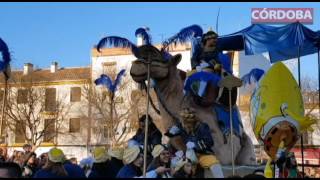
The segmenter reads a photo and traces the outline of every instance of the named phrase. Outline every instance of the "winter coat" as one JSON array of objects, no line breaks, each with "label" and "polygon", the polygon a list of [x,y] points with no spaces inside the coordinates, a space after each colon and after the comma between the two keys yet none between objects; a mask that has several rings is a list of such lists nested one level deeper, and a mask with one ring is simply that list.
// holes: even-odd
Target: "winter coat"
[{"label": "winter coat", "polygon": [[[131,164],[126,165],[122,168],[121,168],[116,177],[117,178],[135,178],[142,177],[143,174],[142,173],[141,169],[135,166],[131,163]],[[148,171],[146,174],[146,178],[156,178],[157,176],[157,174],[155,170],[151,170],[153,171]]]},{"label": "winter coat", "polygon": [[85,174],[82,168],[79,166],[75,164],[73,164],[70,162],[66,162],[64,165],[64,167],[70,177],[75,178],[86,178]]},{"label": "winter coat", "polygon": [[136,167],[132,164],[128,164],[121,168],[116,177],[117,178],[130,178],[142,176],[142,170],[137,167]]},{"label": "winter coat", "polygon": [[70,178],[70,176],[59,176],[55,174],[52,173],[52,172],[42,169],[40,169],[40,170],[36,172],[33,178]]},{"label": "winter coat", "polygon": [[106,170],[108,175],[108,177],[113,178],[115,178],[120,170],[124,165],[122,161],[123,160],[120,160],[116,158],[112,157],[110,161],[109,161],[107,165],[108,169]]}]

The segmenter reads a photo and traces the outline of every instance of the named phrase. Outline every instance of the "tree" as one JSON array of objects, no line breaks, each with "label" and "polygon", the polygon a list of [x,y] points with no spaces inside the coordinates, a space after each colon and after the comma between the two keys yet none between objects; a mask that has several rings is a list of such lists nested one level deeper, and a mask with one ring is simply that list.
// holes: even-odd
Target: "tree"
[{"label": "tree", "polygon": [[[319,92],[317,84],[317,80],[308,76],[304,76],[301,81],[302,83],[301,88],[301,92],[304,99],[305,111],[305,116],[309,119],[317,120],[315,121],[317,122],[313,127],[316,132],[315,134],[318,135],[320,134],[319,111],[319,104],[318,100]],[[313,140],[312,134],[314,133],[310,133],[311,136],[310,139],[311,142],[308,141],[308,144],[312,144],[313,143],[312,138]],[[309,134],[305,133],[304,138],[307,139],[308,135]],[[318,114],[316,111],[318,108]]]},{"label": "tree", "polygon": [[44,86],[37,86],[32,82],[32,74],[15,80],[14,82],[9,84],[8,93],[7,106],[5,110],[6,119],[5,124],[8,129],[16,133],[16,140],[24,141],[35,146],[39,146],[43,142],[52,142],[60,134],[66,134],[62,130],[62,125],[65,120],[71,105],[64,103],[65,97],[57,97],[55,88],[51,88]]},{"label": "tree", "polygon": [[114,70],[110,70],[95,81],[98,86],[95,85],[88,82],[84,88],[83,95],[87,101],[91,104],[92,110],[92,119],[94,119],[95,124],[93,128],[94,133],[93,133],[96,137],[98,143],[103,143],[106,138],[103,136],[107,135],[108,144],[112,146],[119,146],[123,145],[126,141],[129,135],[136,127],[134,114],[139,114],[138,112],[137,105],[142,97],[138,94],[140,93],[134,95],[134,101],[131,97],[132,97],[132,92],[136,92],[130,79],[125,77],[121,78],[124,74],[124,69],[117,74]]}]

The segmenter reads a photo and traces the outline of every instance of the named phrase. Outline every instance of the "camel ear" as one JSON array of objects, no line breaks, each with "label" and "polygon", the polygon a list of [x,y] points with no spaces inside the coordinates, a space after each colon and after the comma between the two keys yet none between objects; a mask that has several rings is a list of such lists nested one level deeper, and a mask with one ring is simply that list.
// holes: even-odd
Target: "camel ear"
[{"label": "camel ear", "polygon": [[171,63],[176,66],[179,64],[182,58],[181,54],[176,54],[178,55],[173,56],[171,60]]}]

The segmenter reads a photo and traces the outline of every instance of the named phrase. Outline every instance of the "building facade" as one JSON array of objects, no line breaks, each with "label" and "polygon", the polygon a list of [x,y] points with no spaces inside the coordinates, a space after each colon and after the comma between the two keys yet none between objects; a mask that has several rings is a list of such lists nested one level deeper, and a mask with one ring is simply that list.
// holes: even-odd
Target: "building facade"
[{"label": "building facade", "polygon": [[[85,85],[90,84],[91,80],[91,71],[90,67],[69,68],[59,68],[57,62],[53,62],[50,69],[34,69],[32,63],[25,63],[23,71],[12,71],[7,88],[7,107],[2,126],[4,138],[2,144],[8,147],[9,154],[15,149],[22,150],[22,146],[26,143],[31,143],[30,139],[34,140],[38,138],[36,145],[40,145],[36,152],[37,153],[47,152],[52,146],[60,146],[68,157],[82,156],[86,156],[87,142],[87,130],[86,125],[88,121],[88,104],[83,94]],[[2,95],[3,100],[4,84],[4,78],[1,79]],[[24,111],[35,112],[29,118]],[[58,121],[52,121],[53,116],[60,120]],[[58,114],[58,111],[61,111],[59,116],[53,114]],[[46,132],[42,135],[40,135],[41,132]],[[37,127],[38,130],[31,129]]]},{"label": "building facade", "polygon": [[[133,81],[130,75],[131,62],[136,60],[129,49],[115,48],[106,48],[99,52],[95,48],[91,48],[91,66],[87,67],[71,68],[59,68],[57,62],[54,62],[49,69],[34,69],[32,64],[26,63],[22,71],[12,71],[11,77],[8,82],[9,89],[17,94],[16,101],[22,104],[27,103],[25,89],[20,82],[29,82],[25,79],[31,78],[31,86],[36,88],[45,90],[42,98],[45,108],[42,114],[41,127],[46,126],[46,122],[50,120],[50,112],[46,108],[53,104],[51,102],[60,102],[67,107],[59,128],[55,125],[50,128],[47,134],[60,132],[55,134],[54,138],[49,140],[45,137],[36,152],[40,154],[55,146],[63,149],[67,157],[76,157],[80,159],[88,156],[92,147],[102,145],[110,146],[111,136],[114,136],[124,142],[134,135],[137,125],[138,118],[146,112],[146,94],[140,90],[138,84]],[[241,77],[253,68],[260,68],[266,70],[270,67],[269,61],[263,56],[245,56],[243,52],[230,52],[232,58],[233,70],[234,76]],[[102,86],[96,86],[93,82],[102,74],[106,74],[114,80],[118,72],[123,69],[127,70],[118,91],[116,91],[114,101],[105,101],[101,103],[97,94],[102,94],[106,92],[106,88]],[[257,147],[258,143],[255,137],[250,123],[248,107],[251,94],[242,86],[239,90],[238,102],[244,129]],[[3,143],[11,152],[15,149],[22,149],[22,145],[27,142],[22,133],[9,128],[3,128],[5,139]],[[191,70],[191,44],[175,46],[170,52],[173,55],[180,53],[183,56],[177,68],[186,72]],[[157,125],[159,124],[160,116],[156,114],[154,110],[151,108],[150,112]],[[113,117],[119,118],[115,129],[110,128],[110,122],[114,120]],[[101,107],[103,111],[109,111],[111,106],[115,109],[112,116],[101,112]],[[152,90],[152,98],[157,105],[157,98]],[[2,76],[0,87],[4,90],[4,80]],[[257,148],[257,155],[261,154],[261,148]],[[9,121],[8,117],[4,116],[4,121]],[[15,126],[19,129],[25,127]],[[3,98],[3,90],[0,94]],[[96,98],[95,101],[88,101],[93,99]],[[142,41],[138,39],[138,44]],[[96,105],[100,101],[100,106]],[[122,132],[126,132],[124,136]]]}]

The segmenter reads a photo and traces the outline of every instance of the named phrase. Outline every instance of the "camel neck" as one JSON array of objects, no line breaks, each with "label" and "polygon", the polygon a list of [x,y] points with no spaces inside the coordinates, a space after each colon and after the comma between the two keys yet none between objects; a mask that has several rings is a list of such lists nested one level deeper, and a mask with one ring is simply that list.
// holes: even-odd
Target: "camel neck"
[{"label": "camel neck", "polygon": [[178,119],[177,114],[180,110],[181,100],[182,102],[183,96],[183,83],[177,71],[174,72],[176,73],[170,73],[167,78],[164,79],[160,81],[154,81],[156,82],[156,86],[155,88],[157,96],[159,100],[159,102],[163,108],[162,110],[160,106],[160,111],[165,114],[163,114],[170,123],[165,124],[169,126],[172,125],[172,122],[179,122],[179,117]]},{"label": "camel neck", "polygon": [[160,80],[156,80],[156,85],[158,89],[162,94],[162,95],[166,97],[175,96],[172,98],[176,99],[180,97],[180,95],[182,99],[183,95],[182,93],[183,91],[183,83],[181,79],[179,73],[178,75],[178,70],[176,70],[175,73],[169,73],[169,74],[166,79]]}]

